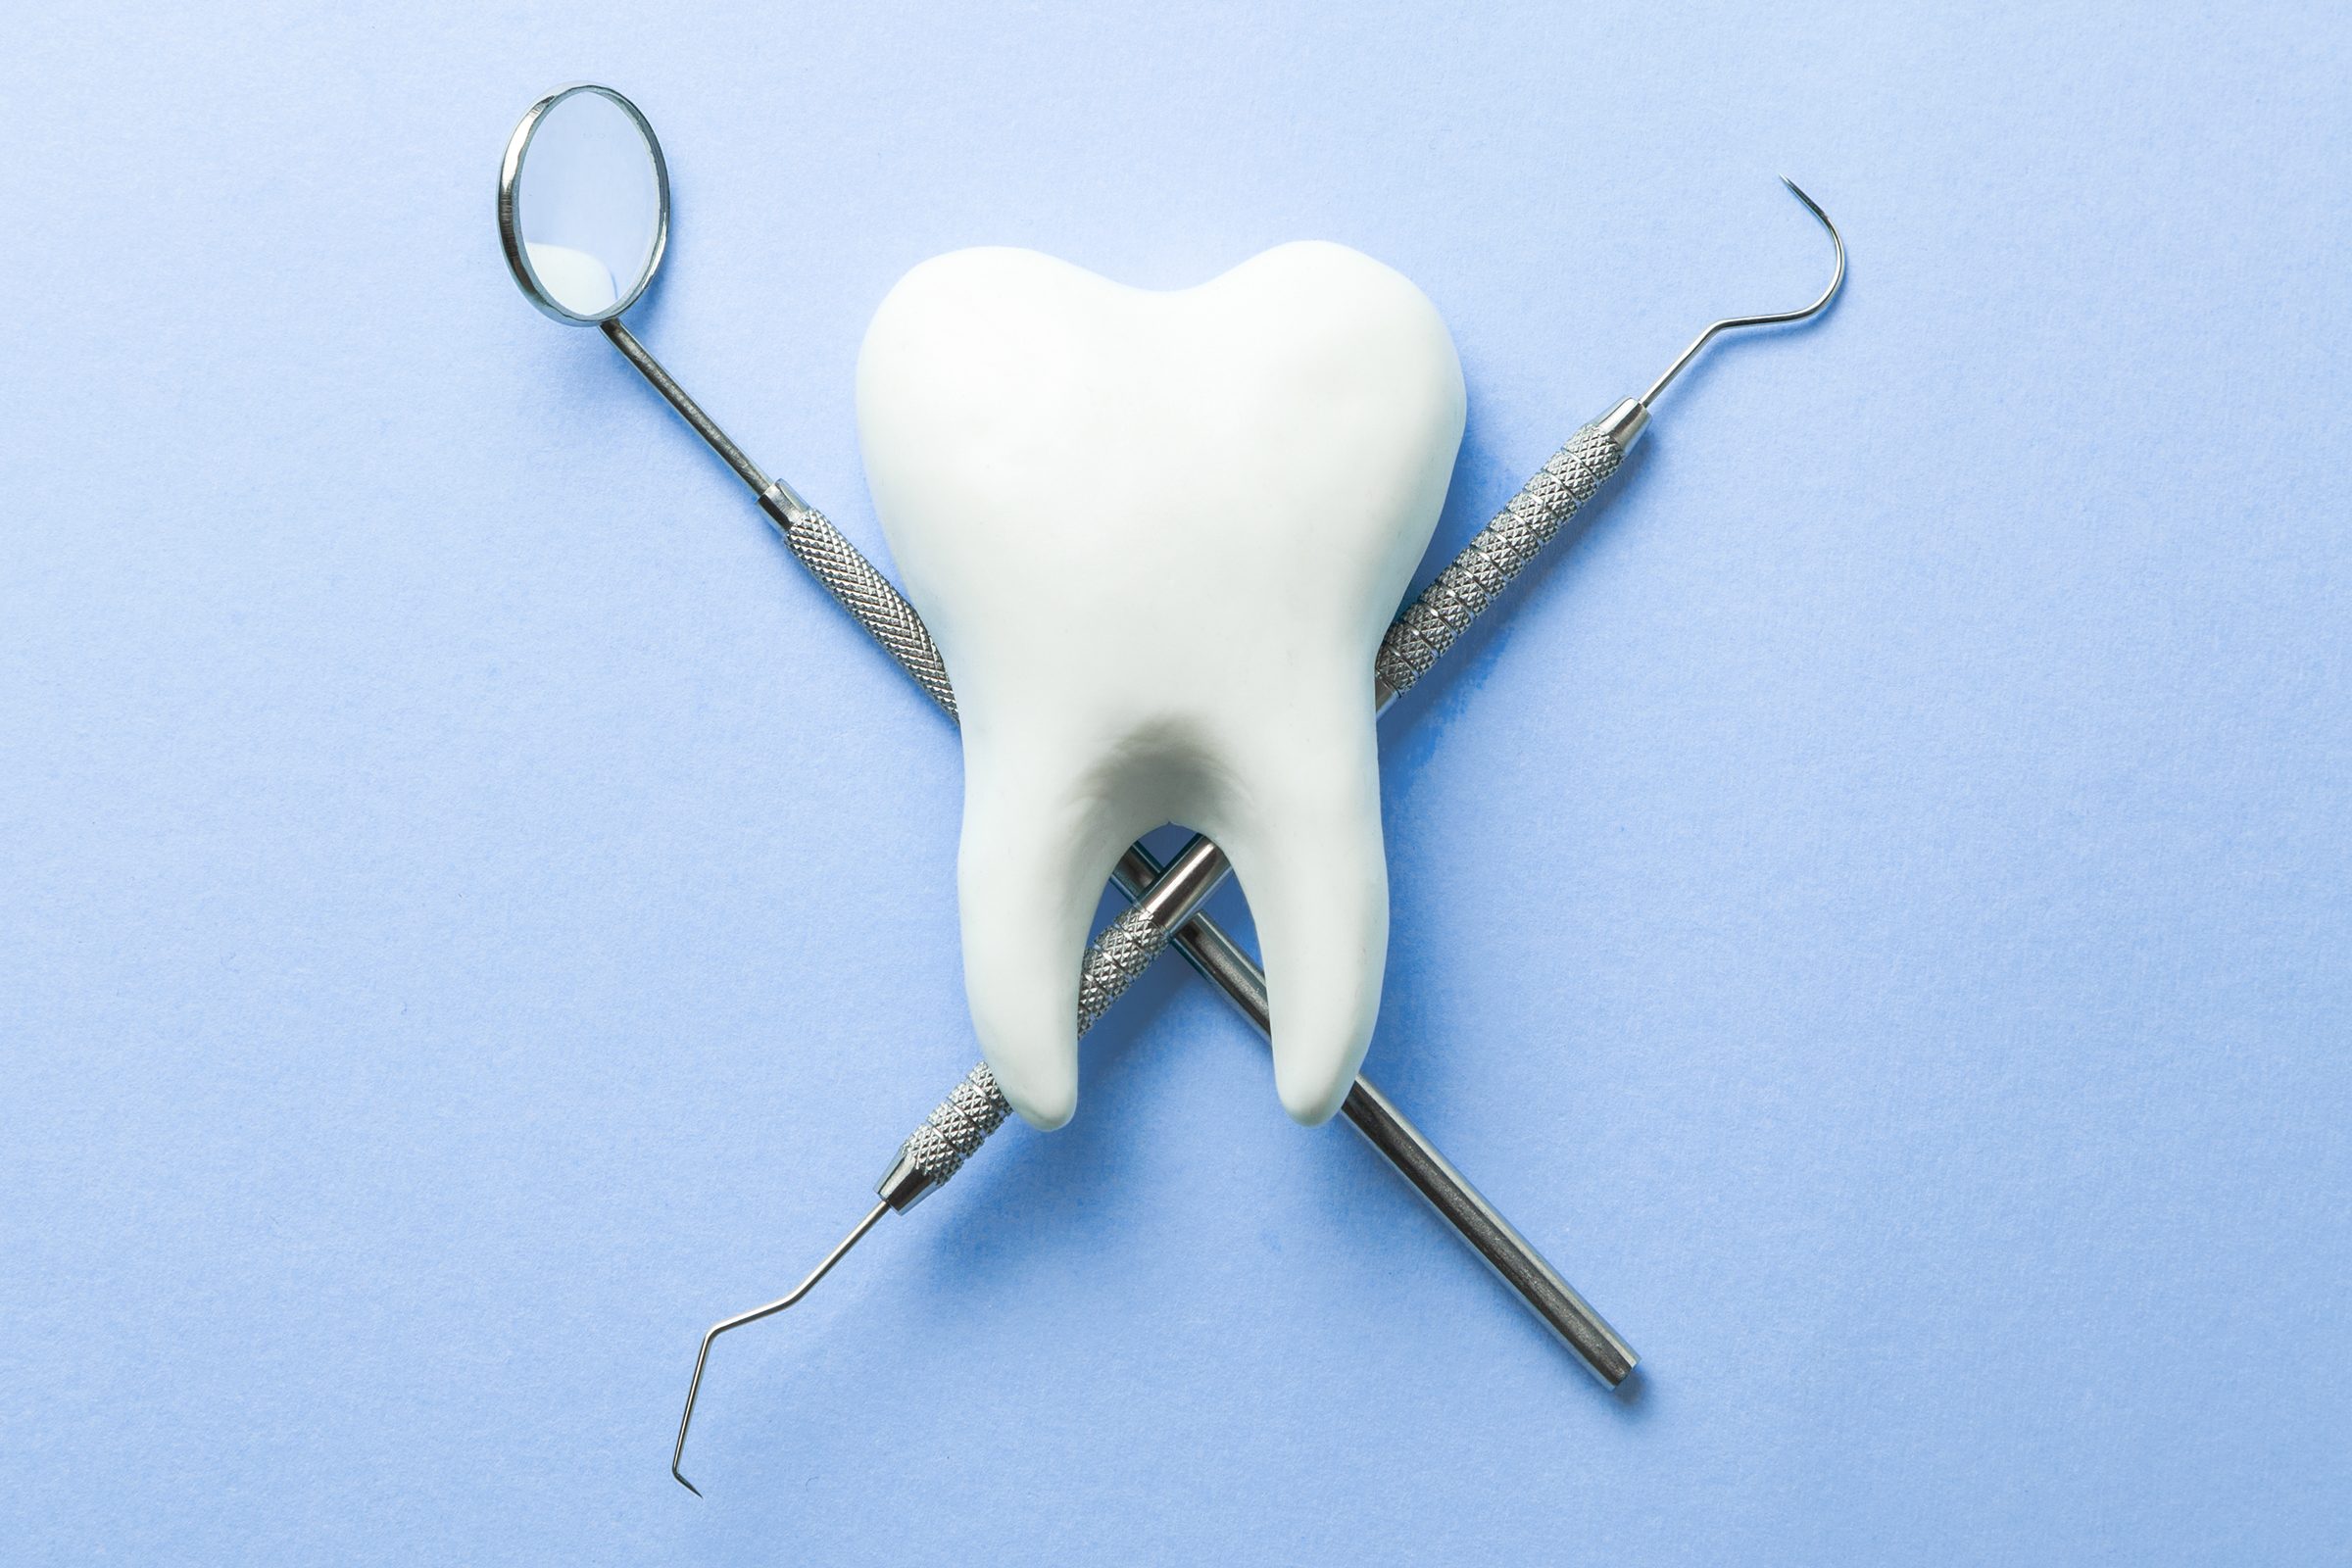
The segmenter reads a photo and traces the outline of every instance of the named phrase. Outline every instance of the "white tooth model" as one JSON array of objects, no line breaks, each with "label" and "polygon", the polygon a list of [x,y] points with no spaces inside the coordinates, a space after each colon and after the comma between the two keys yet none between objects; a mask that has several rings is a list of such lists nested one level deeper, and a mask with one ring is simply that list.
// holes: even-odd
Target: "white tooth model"
[{"label": "white tooth model", "polygon": [[907,592],[942,650],[960,710],[966,772],[959,876],[966,996],[985,1055],[1010,1104],[1040,1128],[1066,1123],[1077,1100],[1076,1004],[1082,955],[1103,883],[1128,842],[1169,821],[1204,832],[1229,855],[1255,917],[1268,981],[1277,1088],[1291,1116],[1314,1124],[1335,1112],[1362,1061],[1378,1008],[1389,922],[1375,743],[1374,655],[1439,516],[1465,419],[1463,381],[1449,334],[1427,297],[1393,270],[1334,243],[1298,243],[1271,250],[1199,287],[1167,293],[1129,288],[1032,251],[976,248],[925,262],[895,286],[868,328],[858,370],[858,416],[870,487]]}]

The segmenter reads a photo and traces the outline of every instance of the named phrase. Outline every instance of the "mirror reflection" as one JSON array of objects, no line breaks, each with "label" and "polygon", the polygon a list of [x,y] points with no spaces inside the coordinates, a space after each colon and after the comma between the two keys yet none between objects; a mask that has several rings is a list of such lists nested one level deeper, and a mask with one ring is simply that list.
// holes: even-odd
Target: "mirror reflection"
[{"label": "mirror reflection", "polygon": [[662,176],[650,134],[622,102],[602,88],[572,90],[545,111],[534,129],[515,177],[514,214],[519,239],[540,293],[567,315],[595,319],[616,314],[642,290],[658,261],[663,223]]}]

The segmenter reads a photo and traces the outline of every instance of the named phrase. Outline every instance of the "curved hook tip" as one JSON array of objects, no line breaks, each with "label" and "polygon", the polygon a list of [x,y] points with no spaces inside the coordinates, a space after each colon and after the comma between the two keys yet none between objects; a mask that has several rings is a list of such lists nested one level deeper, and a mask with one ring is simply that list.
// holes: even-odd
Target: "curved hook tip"
[{"label": "curved hook tip", "polygon": [[1833,279],[1821,297],[1795,318],[1817,314],[1828,306],[1841,290],[1846,271],[1846,256],[1840,232],[1821,205],[1790,177],[1781,174],[1780,180],[1822,225],[1833,240],[1836,262]]},{"label": "curved hook tip", "polygon": [[1805,320],[1825,311],[1841,290],[1846,274],[1846,255],[1842,238],[1835,223],[1813,198],[1786,174],[1779,176],[1783,184],[1806,207],[1832,239],[1835,250],[1835,270],[1829,284],[1818,298],[1798,310],[1726,318],[1713,322],[1698,335],[1637,401],[1646,409],[1717,334],[1753,327],[1788,324]]}]

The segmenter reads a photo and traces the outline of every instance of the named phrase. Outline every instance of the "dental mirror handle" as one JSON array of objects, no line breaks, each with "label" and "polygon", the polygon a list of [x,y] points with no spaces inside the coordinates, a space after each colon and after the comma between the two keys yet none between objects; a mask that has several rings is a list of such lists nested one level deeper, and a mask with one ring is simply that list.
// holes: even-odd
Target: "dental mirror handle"
[{"label": "dental mirror handle", "polygon": [[944,661],[920,617],[890,581],[832,523],[781,480],[770,477],[737,446],[616,318],[600,322],[602,330],[629,362],[749,487],[797,559],[952,718],[958,713]]},{"label": "dental mirror handle", "polygon": [[[1625,1342],[1368,1078],[1358,1075],[1340,1111],[1602,1383],[1615,1388],[1633,1369],[1639,1358]],[[1253,960],[1213,924],[1196,920],[1179,929],[1174,943],[1189,963],[1230,995],[1239,995],[1243,1010],[1261,1035],[1271,1039],[1264,975]],[[1137,845],[1121,860],[1114,876],[1131,898],[1152,884],[1163,869],[1150,852]]]}]

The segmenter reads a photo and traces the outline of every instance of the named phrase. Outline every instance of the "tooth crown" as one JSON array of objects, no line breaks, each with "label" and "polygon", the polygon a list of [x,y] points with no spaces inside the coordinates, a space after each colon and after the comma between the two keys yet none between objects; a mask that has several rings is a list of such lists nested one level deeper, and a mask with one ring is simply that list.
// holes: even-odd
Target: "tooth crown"
[{"label": "tooth crown", "polygon": [[1314,1122],[1335,1109],[1360,1062],[1377,1009],[1388,921],[1373,729],[1373,655],[1434,527],[1462,429],[1463,384],[1449,336],[1429,301],[1397,273],[1342,246],[1306,242],[1271,250],[1200,287],[1166,294],[1127,288],[1037,253],[998,249],[952,253],[910,271],[880,307],[859,358],[858,416],[869,482],[907,591],[944,655],[962,719],[967,777],[960,880],[967,994],[982,1047],[1009,1102],[1033,1124],[1058,1126],[1075,1109],[1078,962],[1102,884],[1127,842],[1170,820],[1204,831],[1230,855],[1256,918],[1268,976],[1278,1088],[1291,1114]]}]

